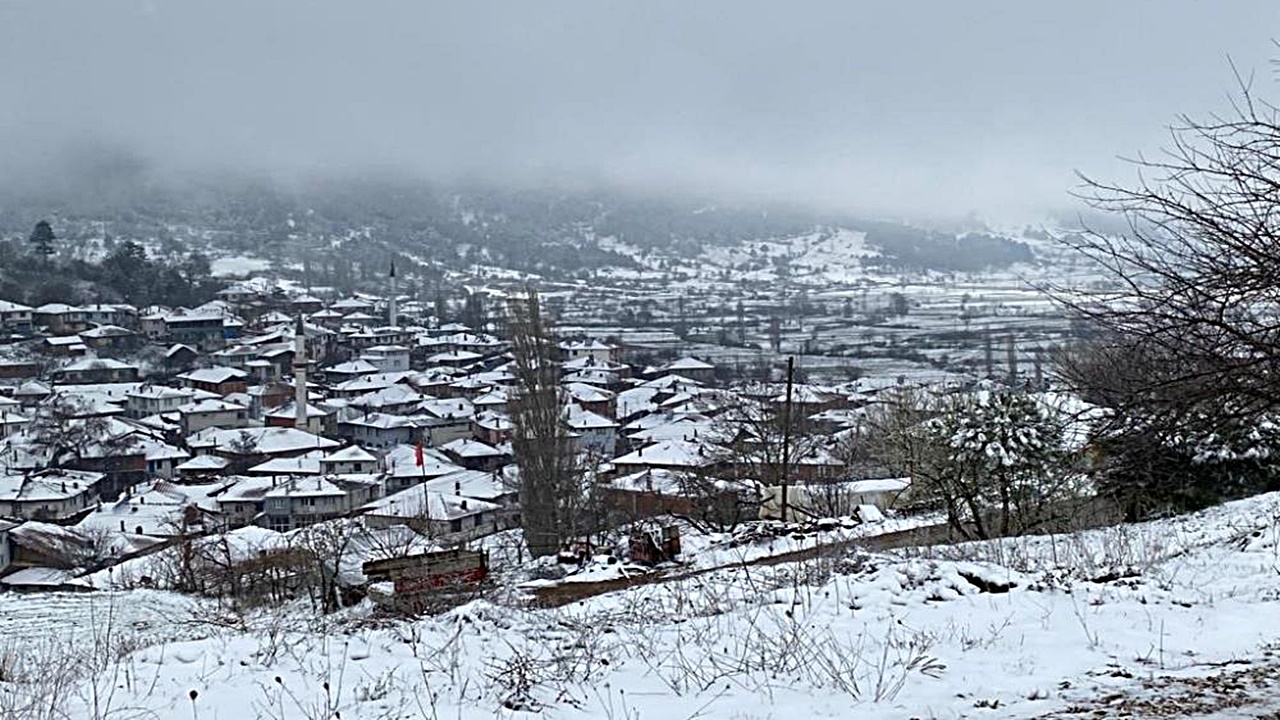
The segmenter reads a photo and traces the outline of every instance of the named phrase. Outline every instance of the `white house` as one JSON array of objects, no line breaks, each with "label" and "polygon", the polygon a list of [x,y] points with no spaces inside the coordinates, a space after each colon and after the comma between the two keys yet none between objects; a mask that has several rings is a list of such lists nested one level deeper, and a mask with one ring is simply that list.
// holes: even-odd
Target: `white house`
[{"label": "white house", "polygon": [[71,470],[52,469],[22,474],[0,475],[0,516],[41,520],[62,520],[69,519],[88,508],[98,499],[98,487],[105,476],[99,473]]},{"label": "white house", "polygon": [[612,458],[615,452],[618,424],[610,419],[595,413],[580,408],[571,403],[566,421],[576,440],[579,450],[592,453],[601,458]]},{"label": "white house", "polygon": [[189,388],[175,388],[158,385],[143,384],[126,393],[125,413],[127,417],[137,419],[153,415],[172,412],[185,405],[206,397],[213,397],[212,393],[207,393]]},{"label": "white house", "polygon": [[356,444],[349,447],[329,453],[321,458],[319,462],[322,475],[330,475],[362,474],[376,472],[379,464],[376,457]]},{"label": "white house", "polygon": [[394,345],[379,345],[365,349],[360,356],[360,360],[376,367],[379,372],[401,372],[410,370],[410,348]]}]

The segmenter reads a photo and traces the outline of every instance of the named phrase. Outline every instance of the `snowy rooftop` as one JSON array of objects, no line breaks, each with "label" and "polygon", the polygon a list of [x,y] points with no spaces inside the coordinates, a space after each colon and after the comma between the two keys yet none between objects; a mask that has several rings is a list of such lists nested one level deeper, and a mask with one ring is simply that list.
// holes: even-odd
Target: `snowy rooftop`
[{"label": "snowy rooftop", "polygon": [[178,465],[175,469],[185,472],[195,472],[216,471],[224,469],[229,465],[229,461],[221,457],[210,455],[198,455]]},{"label": "snowy rooftop", "polygon": [[247,454],[257,454],[268,455],[292,453],[316,449],[330,449],[338,447],[340,443],[296,428],[278,427],[261,427],[259,428],[229,429],[210,428],[199,432],[188,438],[188,445],[193,448],[214,449],[228,451],[241,447],[247,449]]},{"label": "snowy rooftop", "polygon": [[441,451],[465,458],[496,457],[503,455],[504,453],[485,443],[469,438],[461,438],[440,446]]},{"label": "snowy rooftop", "polygon": [[365,505],[363,509],[372,515],[405,519],[426,518],[430,520],[452,520],[484,512],[492,512],[501,508],[496,504],[473,498],[469,498],[427,490],[422,483]]},{"label": "snowy rooftop", "polygon": [[179,375],[179,378],[192,382],[218,384],[229,381],[246,379],[250,376],[243,371],[233,368],[221,368],[205,368],[192,371]]}]

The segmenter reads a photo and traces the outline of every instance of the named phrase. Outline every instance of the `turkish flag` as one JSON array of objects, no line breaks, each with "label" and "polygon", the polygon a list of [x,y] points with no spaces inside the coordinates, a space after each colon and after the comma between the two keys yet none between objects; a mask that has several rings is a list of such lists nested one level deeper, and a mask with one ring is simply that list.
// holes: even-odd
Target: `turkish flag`
[{"label": "turkish flag", "polygon": [[424,461],[423,446],[419,442],[415,447],[415,465],[418,467],[422,467],[424,465]]}]

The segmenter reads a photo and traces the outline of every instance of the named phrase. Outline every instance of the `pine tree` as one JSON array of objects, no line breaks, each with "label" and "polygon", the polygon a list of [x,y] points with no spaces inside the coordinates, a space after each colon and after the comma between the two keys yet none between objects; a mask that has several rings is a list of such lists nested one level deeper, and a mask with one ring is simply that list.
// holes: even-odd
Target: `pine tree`
[{"label": "pine tree", "polygon": [[57,239],[48,221],[42,219],[35,226],[29,238],[29,242],[34,246],[34,252],[46,260],[55,253],[54,242]]}]

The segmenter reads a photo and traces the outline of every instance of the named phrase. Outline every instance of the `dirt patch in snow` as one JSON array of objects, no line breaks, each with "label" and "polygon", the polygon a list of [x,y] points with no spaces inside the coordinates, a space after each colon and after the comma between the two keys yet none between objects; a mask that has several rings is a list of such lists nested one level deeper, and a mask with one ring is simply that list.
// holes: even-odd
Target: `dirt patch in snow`
[{"label": "dirt patch in snow", "polygon": [[[1195,718],[1203,720],[1280,720],[1280,658],[1266,650],[1262,657],[1255,660],[1237,660],[1213,666],[1214,671],[1207,675],[1160,675],[1140,680],[1130,686],[1119,686],[1104,690],[1094,699],[1076,703],[1063,710],[1040,716],[1038,720],[1078,720],[1098,718],[1120,718],[1132,720],[1152,720],[1162,718]],[[1203,671],[1207,666],[1197,666]]]}]

